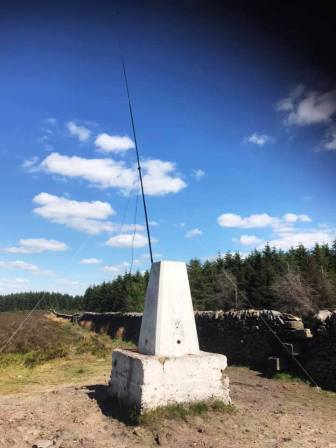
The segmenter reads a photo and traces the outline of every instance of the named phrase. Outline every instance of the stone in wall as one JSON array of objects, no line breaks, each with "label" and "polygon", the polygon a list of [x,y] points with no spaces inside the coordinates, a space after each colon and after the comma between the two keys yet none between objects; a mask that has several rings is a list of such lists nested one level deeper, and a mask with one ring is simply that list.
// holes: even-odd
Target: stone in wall
[{"label": "stone in wall", "polygon": [[324,311],[318,313],[315,317],[312,324],[313,338],[307,346],[302,359],[304,366],[318,385],[327,389],[336,391],[336,311]]},{"label": "stone in wall", "polygon": [[138,341],[141,325],[142,313],[120,313],[118,312],[102,313],[87,312],[82,314],[78,320],[79,324],[88,328],[98,333],[102,332],[108,334],[113,338],[117,338],[130,341],[137,343]]},{"label": "stone in wall", "polygon": [[[243,365],[262,370],[266,369],[268,357],[276,357],[286,361],[289,371],[299,374],[303,374],[295,360],[296,359],[302,364],[319,386],[336,391],[336,312],[322,311],[308,322],[311,328],[305,328],[301,319],[292,315],[270,310],[242,310],[238,311],[209,311],[195,312],[195,317],[200,347],[203,351],[226,354],[229,364]],[[105,332],[113,338],[120,338],[138,343],[142,313],[84,313],[80,315],[64,317],[70,319],[97,332]],[[62,317],[67,315],[58,315]]]},{"label": "stone in wall", "polygon": [[268,357],[276,355],[287,357],[289,354],[278,339],[290,345],[298,346],[301,340],[307,337],[307,333],[304,332],[304,326],[301,319],[292,315],[270,310],[242,310],[225,312],[221,311],[209,312],[196,312],[195,315],[201,350],[212,351],[226,354],[228,358],[229,364],[238,364],[247,365],[253,368],[265,369],[267,365],[267,361]]}]

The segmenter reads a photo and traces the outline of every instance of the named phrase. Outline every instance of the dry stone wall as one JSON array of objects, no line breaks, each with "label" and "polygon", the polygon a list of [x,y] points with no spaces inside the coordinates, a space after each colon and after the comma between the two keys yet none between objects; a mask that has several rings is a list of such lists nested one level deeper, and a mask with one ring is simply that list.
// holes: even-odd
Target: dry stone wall
[{"label": "dry stone wall", "polygon": [[336,391],[336,311],[333,312],[323,311],[316,315],[312,323],[312,328],[313,338],[310,340],[302,354],[302,362],[318,385],[331,390]]},{"label": "dry stone wall", "polygon": [[[310,336],[310,332],[305,332],[302,320],[294,316],[275,311],[263,310],[244,310],[228,312],[199,312],[195,314],[201,350],[218,352],[226,354],[230,364],[240,364],[259,369],[266,369],[269,357],[273,356],[288,357],[288,351],[297,350],[302,340]],[[281,344],[280,340],[286,344],[286,348]]]},{"label": "dry stone wall", "polygon": [[[201,350],[226,354],[229,364],[243,365],[262,370],[266,370],[275,360],[280,368],[298,374],[303,373],[292,356],[299,361],[319,386],[336,391],[336,312],[322,311],[308,322],[304,322],[298,317],[276,311],[264,310],[243,310],[226,312],[220,311],[211,311],[195,312],[196,323]],[[137,343],[140,331],[142,313],[91,313],[87,312],[80,315],[58,315],[63,318],[67,318],[97,332],[105,332],[114,338],[120,338]]]}]

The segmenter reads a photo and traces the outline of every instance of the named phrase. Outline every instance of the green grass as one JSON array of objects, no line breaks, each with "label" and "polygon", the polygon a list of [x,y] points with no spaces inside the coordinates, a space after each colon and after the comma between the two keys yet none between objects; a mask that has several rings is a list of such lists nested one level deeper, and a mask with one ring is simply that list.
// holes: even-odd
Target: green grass
[{"label": "green grass", "polygon": [[207,414],[209,412],[231,413],[235,412],[234,406],[230,404],[226,404],[220,400],[210,400],[212,401],[207,401],[188,404],[175,404],[159,407],[151,411],[149,411],[137,417],[137,423],[142,425],[151,426],[159,426],[163,420],[182,420],[186,421],[187,417]]},{"label": "green grass", "polygon": [[81,375],[86,374],[88,370],[82,367],[77,369],[75,369],[74,372],[76,375]]},{"label": "green grass", "polygon": [[278,372],[272,377],[275,379],[281,381],[295,383],[309,383],[309,381],[302,378],[296,375],[286,372]]},{"label": "green grass", "polygon": [[28,368],[32,368],[38,365],[57,358],[62,358],[68,356],[68,351],[63,347],[58,346],[53,348],[49,347],[43,350],[42,349],[32,350],[28,352],[24,353],[17,352],[13,353],[8,353],[0,356],[0,365],[2,369],[11,366],[23,366]]},{"label": "green grass", "polygon": [[136,426],[140,425],[148,427],[151,429],[157,429],[162,426],[162,425],[165,420],[181,421],[187,421],[188,417],[198,416],[202,415],[207,416],[208,413],[234,413],[236,410],[232,404],[226,404],[220,400],[212,400],[193,403],[173,404],[165,406],[161,406],[141,414],[136,407],[129,407],[120,405],[116,399],[110,401],[111,416],[116,419],[130,426]]}]

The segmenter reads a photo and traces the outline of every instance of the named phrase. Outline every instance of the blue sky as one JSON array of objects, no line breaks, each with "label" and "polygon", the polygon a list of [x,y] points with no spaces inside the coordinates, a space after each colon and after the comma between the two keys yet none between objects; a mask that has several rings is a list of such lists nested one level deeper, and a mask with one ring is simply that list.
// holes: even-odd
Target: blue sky
[{"label": "blue sky", "polygon": [[[2,88],[0,100],[1,133],[0,137],[1,185],[0,293],[44,289],[81,294],[88,285],[110,279],[130,268],[137,184],[134,147],[117,41],[121,41],[128,72],[147,197],[155,259],[188,260],[193,257],[204,259],[229,250],[245,254],[267,242],[284,249],[301,242],[310,247],[316,242],[330,242],[335,238],[336,96],[335,87],[319,72],[291,54],[279,43],[268,44],[253,27],[228,22],[226,27],[184,10],[143,4],[142,8],[126,1],[116,17],[114,11],[85,10],[77,14],[65,6],[61,12],[46,7],[35,14],[27,9],[18,14],[8,10],[1,20],[0,80]],[[142,206],[139,200],[133,270],[148,268],[148,253]]]}]

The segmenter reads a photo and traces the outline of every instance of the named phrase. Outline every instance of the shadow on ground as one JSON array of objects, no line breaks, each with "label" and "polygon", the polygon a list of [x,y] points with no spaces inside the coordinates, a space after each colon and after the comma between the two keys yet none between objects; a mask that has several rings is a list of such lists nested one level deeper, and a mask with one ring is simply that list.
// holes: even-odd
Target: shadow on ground
[{"label": "shadow on ground", "polygon": [[127,408],[120,406],[117,400],[111,398],[108,394],[108,386],[100,384],[96,384],[83,387],[88,391],[87,394],[89,398],[96,401],[103,415],[111,418],[116,419],[128,426],[133,426],[137,424],[138,419],[138,415],[135,409],[131,408]]}]

